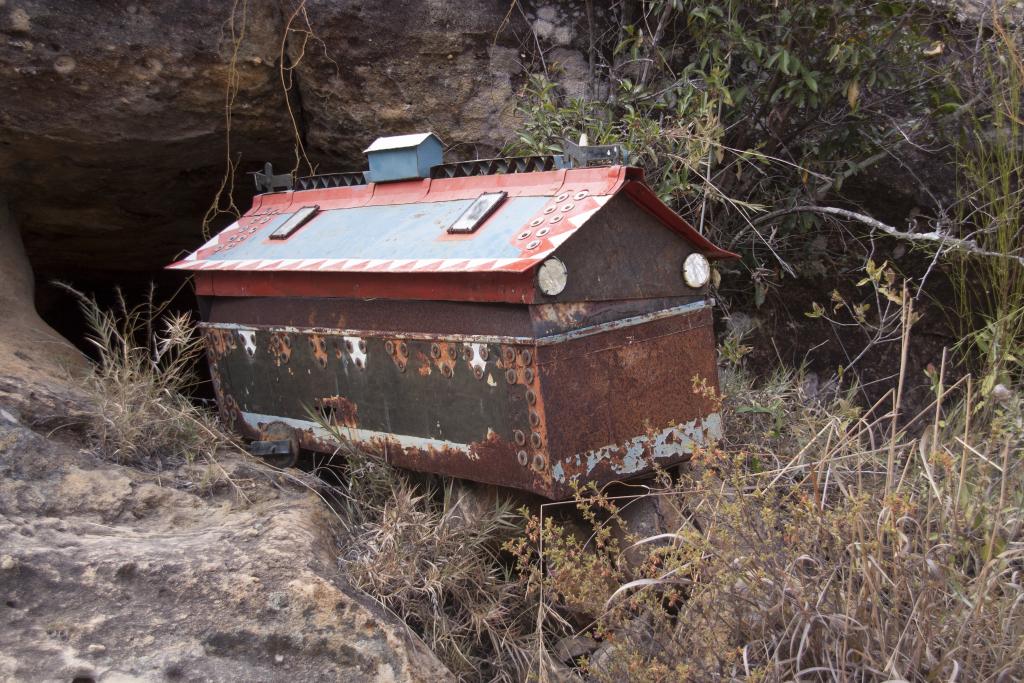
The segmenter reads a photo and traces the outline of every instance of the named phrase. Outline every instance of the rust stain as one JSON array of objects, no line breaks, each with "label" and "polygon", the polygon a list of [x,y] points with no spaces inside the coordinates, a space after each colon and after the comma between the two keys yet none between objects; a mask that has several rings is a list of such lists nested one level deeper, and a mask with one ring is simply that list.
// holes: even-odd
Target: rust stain
[{"label": "rust stain", "polygon": [[237,423],[245,422],[241,418],[241,411],[234,397],[228,394],[220,403],[222,418],[229,429],[233,429]]},{"label": "rust stain", "polygon": [[420,350],[416,350],[415,354],[418,367],[417,369],[420,376],[427,376],[432,373],[430,368],[431,362],[430,358]]},{"label": "rust stain", "polygon": [[506,463],[514,462],[516,449],[513,443],[503,439],[493,431],[489,430],[487,436],[484,440],[471,443],[469,449],[469,458],[473,460],[483,460],[495,467],[499,467]]},{"label": "rust stain", "polygon": [[269,350],[277,366],[285,365],[289,362],[292,351],[290,337],[285,333],[274,333],[270,335],[269,346]]},{"label": "rust stain", "polygon": [[221,358],[237,348],[237,340],[233,331],[215,328],[207,328],[204,334],[207,346],[216,358]]},{"label": "rust stain", "polygon": [[432,342],[430,350],[430,356],[436,368],[445,377],[453,377],[458,353],[457,344],[446,342]]},{"label": "rust stain", "polygon": [[315,359],[322,369],[326,369],[328,362],[328,357],[326,340],[321,335],[315,334],[310,334],[308,339]]},{"label": "rust stain", "polygon": [[566,329],[579,325],[588,318],[595,306],[587,302],[561,303],[545,304],[534,306],[533,312],[539,320],[555,324]]},{"label": "rust stain", "polygon": [[341,396],[333,396],[317,399],[316,403],[322,409],[330,409],[330,422],[333,424],[354,428],[358,427],[358,405],[346,398]]},{"label": "rust stain", "polygon": [[400,371],[404,372],[408,364],[409,356],[409,352],[407,342],[401,339],[384,339],[384,346],[385,350]]}]

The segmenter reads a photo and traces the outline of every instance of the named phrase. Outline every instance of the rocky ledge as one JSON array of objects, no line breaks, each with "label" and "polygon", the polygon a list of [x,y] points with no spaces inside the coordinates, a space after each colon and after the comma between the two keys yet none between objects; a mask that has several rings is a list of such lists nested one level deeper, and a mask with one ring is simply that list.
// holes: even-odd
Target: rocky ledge
[{"label": "rocky ledge", "polygon": [[227,454],[216,463],[149,472],[104,461],[81,449],[73,438],[47,436],[28,427],[33,417],[20,415],[12,403],[0,400],[0,615],[0,681],[112,681],[301,680],[416,681],[450,680],[450,674],[406,628],[346,586],[338,574],[330,508],[315,494],[315,482],[265,469],[240,455]]}]

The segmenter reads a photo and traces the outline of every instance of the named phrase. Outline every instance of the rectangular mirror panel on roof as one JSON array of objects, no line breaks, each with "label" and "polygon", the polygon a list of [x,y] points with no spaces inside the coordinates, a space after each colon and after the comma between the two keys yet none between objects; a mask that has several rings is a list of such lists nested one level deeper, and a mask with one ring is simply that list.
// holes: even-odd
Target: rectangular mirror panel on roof
[{"label": "rectangular mirror panel on roof", "polygon": [[483,194],[469,206],[449,228],[447,232],[451,234],[466,234],[473,233],[496,209],[507,196],[507,192],[501,192],[487,193]]},{"label": "rectangular mirror panel on roof", "polygon": [[304,225],[316,214],[320,207],[316,205],[302,207],[281,225],[270,234],[269,238],[275,240],[283,240],[288,238]]}]

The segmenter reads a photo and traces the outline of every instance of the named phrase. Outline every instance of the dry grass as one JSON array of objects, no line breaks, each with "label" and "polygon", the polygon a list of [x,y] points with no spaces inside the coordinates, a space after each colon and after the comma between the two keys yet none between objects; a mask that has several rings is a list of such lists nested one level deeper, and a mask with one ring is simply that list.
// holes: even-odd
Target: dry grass
[{"label": "dry grass", "polygon": [[[1020,397],[1005,399],[991,423],[968,425],[966,407],[979,405],[966,377],[951,386],[935,385],[935,401],[916,418],[907,415],[893,434],[892,403],[861,411],[836,391],[812,399],[797,373],[783,373],[758,386],[740,370],[726,377],[729,441],[700,454],[686,473],[674,482],[665,476],[648,496],[658,498],[661,535],[641,537],[630,528],[629,507],[641,499],[613,499],[588,491],[575,503],[593,523],[583,536],[557,523],[551,513],[532,521],[530,542],[516,547],[523,568],[543,594],[541,646],[550,651],[572,622],[575,639],[594,638],[590,654],[573,662],[577,673],[596,680],[1011,681],[1024,676],[1024,494],[1019,449],[1024,432]],[[550,680],[566,671],[555,665],[539,675]],[[887,476],[891,453],[896,476]]]},{"label": "dry grass", "polygon": [[[343,526],[340,561],[349,581],[409,624],[460,680],[524,680],[533,667],[533,611],[524,580],[515,575],[500,549],[503,541],[522,533],[521,518],[506,498],[472,495],[466,486],[450,479],[424,477],[399,470],[366,453],[347,450],[340,466],[340,484],[330,489]],[[344,443],[344,436],[336,433],[338,443]]]},{"label": "dry grass", "polygon": [[97,452],[118,462],[136,465],[155,466],[213,456],[230,439],[217,425],[213,416],[194,403],[189,396],[197,381],[195,367],[203,352],[203,345],[189,314],[166,314],[163,306],[154,303],[152,288],[143,304],[129,307],[122,292],[116,291],[116,306],[106,310],[94,298],[67,286],[62,286],[77,298],[89,329],[89,340],[96,349],[97,363],[82,383],[91,403],[89,437]]},{"label": "dry grass", "polygon": [[[1024,499],[1020,447],[1024,433],[1024,406],[1016,389],[981,397],[968,375],[952,382],[944,365],[933,378],[934,401],[917,415],[897,416],[896,387],[873,406],[860,407],[834,384],[817,384],[797,371],[780,371],[758,382],[735,366],[722,375],[728,440],[699,454],[681,477],[662,472],[645,495],[614,498],[590,490],[568,505],[552,504],[522,518],[500,497],[485,506],[456,482],[402,472],[365,453],[344,452],[338,484],[317,489],[333,504],[341,530],[340,560],[349,580],[409,624],[461,680],[562,680],[577,677],[599,680],[1008,681],[1024,676]],[[212,455],[225,440],[208,415],[186,398],[201,347],[188,317],[169,316],[151,303],[105,311],[91,298],[79,294],[100,359],[86,385],[95,411],[89,435],[98,451],[118,461],[143,465]],[[656,500],[658,530],[637,527],[636,507]]]}]

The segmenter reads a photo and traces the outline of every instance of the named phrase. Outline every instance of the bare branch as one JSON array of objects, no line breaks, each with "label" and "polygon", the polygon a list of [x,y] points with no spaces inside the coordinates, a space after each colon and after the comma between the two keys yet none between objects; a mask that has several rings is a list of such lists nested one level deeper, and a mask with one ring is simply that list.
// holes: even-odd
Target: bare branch
[{"label": "bare branch", "polygon": [[806,205],[777,210],[759,217],[752,221],[752,225],[762,224],[783,216],[798,213],[817,213],[859,222],[876,230],[897,238],[911,241],[933,243],[949,250],[974,255],[1013,260],[1024,266],[1024,257],[1018,255],[985,250],[974,239],[962,239],[946,235],[939,231],[916,233],[904,232],[864,214],[836,207]]}]

